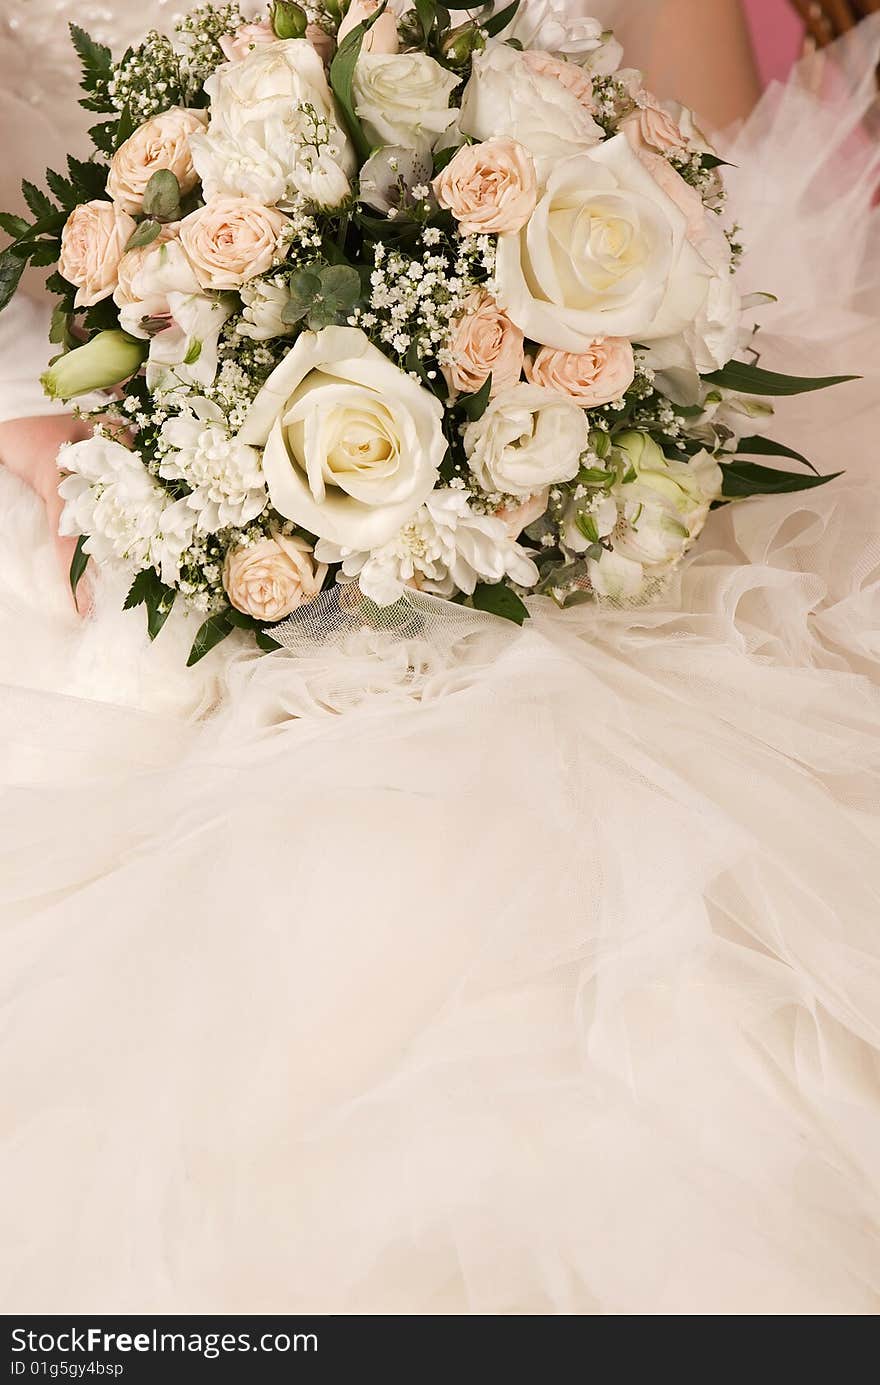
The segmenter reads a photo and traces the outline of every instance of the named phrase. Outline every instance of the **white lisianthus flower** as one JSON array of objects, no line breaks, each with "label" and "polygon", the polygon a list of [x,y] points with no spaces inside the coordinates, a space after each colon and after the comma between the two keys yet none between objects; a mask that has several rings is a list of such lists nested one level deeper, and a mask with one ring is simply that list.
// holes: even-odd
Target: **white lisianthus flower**
[{"label": "white lisianthus flower", "polygon": [[[622,47],[600,21],[592,16],[592,0],[522,0],[512,23],[498,36],[504,40],[515,39],[525,48],[541,50],[582,64],[598,75],[612,74],[619,65],[622,55]],[[504,8],[507,0],[499,0],[499,8]]]},{"label": "white lisianthus flower", "polygon": [[507,578],[523,587],[532,587],[539,578],[538,569],[522,548],[510,536],[505,522],[495,516],[474,513],[461,489],[436,489],[414,516],[390,541],[370,552],[350,550],[322,539],[315,548],[316,558],[325,563],[341,563],[344,577],[357,580],[362,594],[382,607],[398,601],[406,586],[449,598],[458,590],[471,595],[478,582],[497,583]]},{"label": "white lisianthus flower", "polygon": [[530,152],[542,181],[559,161],[591,148],[604,140],[604,132],[580,100],[557,79],[535,71],[521,53],[499,42],[490,41],[483,52],[474,54],[472,73],[463,93],[459,125],[463,132],[481,141],[502,137],[513,139]]},{"label": "white lisianthus flower", "polygon": [[135,571],[155,566],[165,584],[172,585],[179,579],[181,555],[192,544],[195,516],[183,500],[173,501],[148,473],[139,454],[101,434],[64,447],[59,454],[59,469],[70,473],[59,484],[59,493],[65,502],[58,530],[62,536],[88,535],[83,549],[100,564],[115,564]]},{"label": "white lisianthus flower", "polygon": [[587,497],[571,496],[562,519],[561,536],[565,549],[574,554],[584,553],[590,546],[602,540],[607,540],[612,533],[618,521],[618,507],[614,499],[599,492]]},{"label": "white lisianthus flower", "polygon": [[263,512],[268,503],[259,450],[230,436],[220,407],[203,398],[188,397],[184,412],[167,420],[160,431],[165,448],[159,467],[159,474],[163,479],[185,481],[192,489],[185,502],[197,517],[197,527],[200,532],[212,533],[229,526],[243,528]]},{"label": "white lisianthus flower", "polygon": [[588,152],[562,161],[553,168],[531,220],[521,232],[499,237],[496,264],[497,297],[500,305],[526,336],[547,346],[575,353],[586,353],[596,337],[613,336],[648,342],[680,333],[695,321],[706,301],[712,271],[688,240],[686,216],[643,166],[624,136],[617,136]]},{"label": "white lisianthus flower", "polygon": [[382,54],[373,52],[361,52],[355,68],[353,90],[356,111],[370,139],[377,144],[420,150],[429,149],[455,120],[459,110],[449,107],[449,98],[461,80],[425,53]]},{"label": "white lisianthus flower", "polygon": [[271,278],[258,278],[242,286],[243,314],[235,329],[238,334],[261,342],[294,333],[297,328],[283,321],[282,312],[290,301],[290,295],[284,281],[276,281]]},{"label": "white lisianthus flower", "polygon": [[663,578],[678,563],[704,527],[712,503],[721,496],[723,476],[717,461],[705,450],[685,462],[666,457],[659,445],[645,433],[634,431],[618,435],[613,444],[622,453],[626,468],[621,479],[610,488],[608,496],[616,502],[618,514],[612,537],[612,551],[589,563],[590,578],[597,593],[625,600],[637,596],[651,583]]},{"label": "white lisianthus flower", "polygon": [[434,487],[446,448],[440,401],[382,354],[358,328],[330,327],[318,333],[303,332],[260,390],[238,436],[241,442],[264,447],[263,468],[272,504],[279,513],[313,534],[354,550],[370,550],[388,541],[417,511]]},{"label": "white lisianthus flower", "polygon": [[464,444],[470,468],[483,491],[525,498],[550,485],[571,480],[578,471],[580,457],[589,442],[589,424],[583,409],[552,391],[529,384],[520,384],[502,392],[491,401],[481,418],[468,424],[464,431]]},{"label": "white lisianthus flower", "polygon": [[267,206],[292,204],[301,196],[313,197],[323,206],[338,206],[350,193],[348,178],[355,170],[354,153],[335,103],[320,56],[306,39],[290,39],[256,47],[240,61],[221,65],[204,85],[211,102],[209,131],[189,137],[193,160],[208,200],[221,194],[251,197]]}]

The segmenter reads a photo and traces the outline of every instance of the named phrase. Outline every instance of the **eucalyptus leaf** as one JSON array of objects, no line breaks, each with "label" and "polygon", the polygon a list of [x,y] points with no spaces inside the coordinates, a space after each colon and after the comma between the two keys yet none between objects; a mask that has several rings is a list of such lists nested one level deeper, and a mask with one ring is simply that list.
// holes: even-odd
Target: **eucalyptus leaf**
[{"label": "eucalyptus leaf", "polygon": [[355,306],[360,296],[361,288],[360,276],[357,270],[347,265],[338,264],[329,266],[321,271],[320,280],[321,295],[327,302],[332,302],[340,309],[349,309]]},{"label": "eucalyptus leaf", "polygon": [[180,211],[180,185],[174,173],[168,169],[159,169],[152,176],[147,184],[143,198],[143,209],[146,216],[159,221],[170,221],[176,219]]},{"label": "eucalyptus leaf", "polygon": [[133,249],[146,246],[156,240],[161,233],[162,227],[160,222],[155,220],[145,220],[138,225],[126,244],[125,248],[126,252]]}]

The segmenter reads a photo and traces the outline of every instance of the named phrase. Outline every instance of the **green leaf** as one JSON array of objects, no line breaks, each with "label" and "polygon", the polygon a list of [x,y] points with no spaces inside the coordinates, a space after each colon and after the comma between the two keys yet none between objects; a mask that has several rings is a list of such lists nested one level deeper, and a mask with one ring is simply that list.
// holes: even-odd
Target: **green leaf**
[{"label": "green leaf", "polygon": [[361,291],[361,280],[357,270],[347,265],[338,264],[329,266],[320,272],[320,288],[322,296],[329,302],[334,303],[338,309],[351,309],[358,301]]},{"label": "green leaf", "polygon": [[155,640],[171,612],[176,596],[176,591],[166,586],[157,578],[157,589],[153,589],[146,597],[146,603],[148,615],[147,627],[149,640]]},{"label": "green leaf", "polygon": [[146,601],[148,593],[155,582],[159,580],[154,569],[150,568],[138,572],[134,579],[123,604],[123,610],[133,609]]},{"label": "green leaf", "polygon": [[46,170],[46,180],[50,189],[65,210],[70,211],[82,200],[72,181],[51,169]]},{"label": "green leaf", "polygon": [[50,343],[59,345],[66,350],[74,345],[74,340],[70,332],[71,316],[65,309],[64,305],[60,303],[54,307],[51,318],[49,336]]},{"label": "green leaf", "polygon": [[58,212],[55,205],[44,192],[35,185],[27,180],[23,180],[21,185],[23,198],[31,211],[36,218],[49,217]]},{"label": "green leaf", "polygon": [[109,47],[92,39],[88,32],[71,22],[68,27],[73,45],[80,59],[85,74],[94,74],[109,79],[112,69],[112,53]]},{"label": "green leaf", "polygon": [[492,383],[492,376],[491,371],[478,391],[470,395],[462,395],[458,402],[469,421],[475,421],[482,417],[488,406]]},{"label": "green leaf", "polygon": [[476,587],[472,597],[474,608],[499,616],[521,626],[530,613],[519,597],[507,586],[503,583],[489,585],[480,583]]},{"label": "green leaf", "polygon": [[705,381],[736,392],[764,396],[789,396],[819,390],[860,378],[854,375],[849,375],[811,378],[791,376],[768,371],[753,365],[732,361],[719,370],[702,377]]},{"label": "green leaf", "polygon": [[57,263],[59,256],[59,245],[57,241],[39,241],[34,244],[30,253],[30,262],[32,266],[43,267]]},{"label": "green leaf", "polygon": [[330,67],[330,85],[339,102],[344,119],[361,164],[370,156],[370,145],[354,107],[352,88],[355,70],[365,34],[386,10],[387,0],[383,0],[378,9],[365,21],[359,24],[347,35],[339,46]]},{"label": "green leaf", "polygon": [[126,252],[130,250],[148,245],[158,238],[162,229],[161,223],[154,220],[145,220],[138,225],[126,244],[125,248]]},{"label": "green leaf", "polygon": [[736,448],[736,454],[779,456],[800,462],[815,474],[819,474],[813,464],[804,456],[798,452],[782,444],[762,436],[755,436],[742,438]]},{"label": "green leaf", "polygon": [[512,0],[514,1],[479,26],[491,37],[500,33],[514,18],[519,8],[520,0]]},{"label": "green leaf", "polygon": [[88,133],[96,149],[101,153],[109,157],[116,151],[117,143],[118,119],[112,119],[97,124],[89,129]]},{"label": "green leaf", "polygon": [[85,571],[89,561],[89,557],[84,548],[88,536],[81,534],[77,541],[70,567],[69,578],[71,589],[75,599],[78,585]]},{"label": "green leaf", "polygon": [[171,221],[178,217],[180,210],[180,185],[174,173],[168,169],[159,169],[152,176],[147,184],[143,198],[143,210],[146,217],[163,221]]},{"label": "green leaf", "polygon": [[453,145],[435,152],[433,156],[433,168],[435,175],[440,173],[451,161],[459,151],[462,146]]},{"label": "green leaf", "polygon": [[10,250],[6,250],[0,256],[0,312],[5,307],[14,295],[24,271],[25,261],[17,258]]},{"label": "green leaf", "polygon": [[197,633],[187,660],[187,667],[191,667],[231,633],[234,627],[234,623],[230,609],[226,608],[207,619]]},{"label": "green leaf", "polygon": [[131,112],[130,108],[127,104],[120,115],[116,131],[115,142],[115,148],[118,149],[131,135],[135,128],[135,122]]},{"label": "green leaf", "polygon": [[788,493],[812,488],[827,483],[843,473],[824,475],[806,475],[800,472],[788,472],[746,462],[733,462],[721,465],[723,476],[722,496],[729,499],[758,495]]},{"label": "green leaf", "polygon": [[705,151],[700,151],[701,162],[704,169],[711,170],[720,167],[736,167],[718,156]]},{"label": "green leaf", "polygon": [[193,339],[188,348],[183,361],[183,366],[190,366],[195,364],[200,359],[203,345],[201,341],[197,339]]},{"label": "green leaf", "polygon": [[77,189],[87,200],[98,199],[107,197],[106,184],[109,171],[108,166],[95,162],[81,160],[68,155],[67,163],[70,179]]},{"label": "green leaf", "polygon": [[437,14],[437,5],[436,0],[415,0],[415,8],[421,25],[423,37],[426,43],[433,29]]},{"label": "green leaf", "polygon": [[16,240],[29,231],[31,225],[24,218],[10,213],[0,213],[0,228],[8,235]]}]

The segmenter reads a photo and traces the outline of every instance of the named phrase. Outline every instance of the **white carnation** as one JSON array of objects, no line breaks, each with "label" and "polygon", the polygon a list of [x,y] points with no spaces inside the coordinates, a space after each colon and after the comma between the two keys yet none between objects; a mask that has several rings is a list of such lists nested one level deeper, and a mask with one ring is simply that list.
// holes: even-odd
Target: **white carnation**
[{"label": "white carnation", "polygon": [[448,598],[458,590],[471,595],[479,581],[494,584],[507,578],[523,587],[531,587],[538,581],[538,570],[521,546],[509,537],[504,521],[494,516],[474,513],[464,492],[452,488],[435,490],[409,523],[388,543],[370,552],[356,552],[322,540],[316,545],[315,556],[320,562],[341,563],[344,576],[357,580],[364,596],[382,606],[394,604],[407,586]]},{"label": "white carnation", "polygon": [[188,411],[169,420],[162,427],[162,440],[167,449],[158,468],[163,479],[184,481],[192,488],[184,503],[197,515],[197,528],[203,533],[213,533],[230,526],[244,527],[262,513],[268,503],[259,450],[230,436],[218,407],[207,400],[195,398],[187,401]]},{"label": "white carnation", "polygon": [[63,536],[88,535],[83,549],[99,563],[123,565],[135,571],[154,566],[168,586],[178,582],[181,556],[192,543],[195,517],[184,501],[173,501],[148,473],[139,455],[102,434],[65,447],[59,455],[59,466],[70,473],[59,485],[59,493],[65,502],[58,530]]},{"label": "white carnation", "polygon": [[285,322],[281,314],[290,301],[290,295],[284,283],[270,279],[258,278],[244,284],[240,290],[243,303],[243,316],[236,325],[237,334],[259,341],[264,341],[294,333],[295,327]]}]

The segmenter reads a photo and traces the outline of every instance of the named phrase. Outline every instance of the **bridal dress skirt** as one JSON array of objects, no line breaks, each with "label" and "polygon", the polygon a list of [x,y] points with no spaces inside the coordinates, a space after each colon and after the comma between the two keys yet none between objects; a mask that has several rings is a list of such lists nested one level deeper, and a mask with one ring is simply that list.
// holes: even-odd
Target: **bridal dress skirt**
[{"label": "bridal dress skirt", "polygon": [[783,301],[765,314],[763,363],[801,373],[861,372],[861,381],[785,403],[766,430],[843,477],[818,490],[738,504],[713,515],[697,548],[662,598],[640,609],[558,609],[538,598],[523,630],[441,603],[420,601],[410,632],[393,639],[344,619],[332,596],[284,650],[264,658],[228,644],[190,672],[183,666],[193,627],[173,617],[152,649],[112,583],[98,581],[90,620],[72,614],[37,507],[9,476],[2,478],[2,1008],[2,1275],[0,1297],[7,1312],[288,1312],[476,1314],[874,1314],[880,1304],[880,679],[880,280],[873,192],[880,183],[880,150],[866,122],[880,31],[876,24],[785,89],[775,88],[728,146],[733,207],[751,247],[742,272],[744,291],[772,289]]}]

